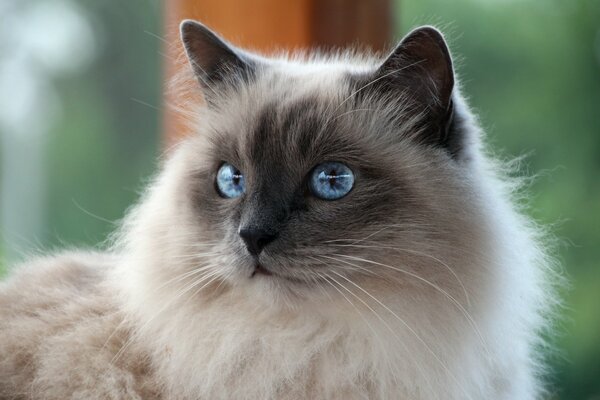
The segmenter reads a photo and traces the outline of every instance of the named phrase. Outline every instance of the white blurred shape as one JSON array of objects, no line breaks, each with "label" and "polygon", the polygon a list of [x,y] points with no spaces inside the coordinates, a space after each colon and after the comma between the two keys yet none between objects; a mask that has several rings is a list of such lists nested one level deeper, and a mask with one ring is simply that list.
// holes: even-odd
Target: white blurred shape
[{"label": "white blurred shape", "polygon": [[32,57],[34,61],[51,73],[62,73],[76,71],[87,65],[91,60],[94,53],[94,43],[92,29],[82,12],[71,2],[65,1],[54,1],[50,2],[38,2],[26,12],[21,21],[13,29],[21,39],[20,43]]},{"label": "white blurred shape", "polygon": [[53,84],[54,78],[67,76],[87,66],[92,61],[95,51],[93,31],[84,13],[72,2],[65,0],[0,0],[0,101],[0,140],[1,146],[0,225],[6,260],[14,260],[31,251],[44,232],[45,177],[44,173],[45,137],[60,115],[60,97]]}]

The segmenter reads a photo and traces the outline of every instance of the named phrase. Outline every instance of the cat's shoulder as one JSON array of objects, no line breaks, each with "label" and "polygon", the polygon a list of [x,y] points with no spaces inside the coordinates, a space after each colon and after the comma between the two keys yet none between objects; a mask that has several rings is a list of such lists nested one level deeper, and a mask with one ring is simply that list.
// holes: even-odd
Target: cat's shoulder
[{"label": "cat's shoulder", "polygon": [[[12,268],[9,277],[0,284],[0,369],[0,399],[32,398],[37,399],[60,399],[69,398],[76,392],[80,398],[128,398],[157,398],[150,384],[146,382],[149,373],[143,357],[137,357],[138,351],[128,352],[117,361],[115,356],[128,341],[130,329],[116,301],[117,295],[107,278],[119,258],[110,254],[79,252],[68,252],[49,257],[35,258]],[[150,393],[144,397],[139,393]]]},{"label": "cat's shoulder", "polygon": [[104,280],[108,271],[115,265],[117,257],[108,253],[94,252],[71,251],[56,254],[51,256],[35,257],[11,267],[9,275],[4,281],[0,282],[0,300],[4,294],[14,291],[42,291],[46,288],[71,290],[79,288],[94,286]]},{"label": "cat's shoulder", "polygon": [[0,283],[0,331],[4,328],[16,329],[19,324],[29,320],[34,321],[43,329],[42,325],[49,326],[68,316],[72,319],[77,319],[76,308],[87,314],[91,310],[101,311],[92,305],[106,303],[100,299],[110,298],[106,282],[109,270],[113,268],[114,262],[114,257],[108,254],[89,252],[65,252],[51,256],[33,258],[12,267],[8,277]]}]

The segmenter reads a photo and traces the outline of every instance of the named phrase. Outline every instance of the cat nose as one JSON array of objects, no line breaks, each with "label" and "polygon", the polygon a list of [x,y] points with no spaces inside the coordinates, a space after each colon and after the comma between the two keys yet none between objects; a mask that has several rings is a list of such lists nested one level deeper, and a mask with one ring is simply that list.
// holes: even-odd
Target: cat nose
[{"label": "cat nose", "polygon": [[253,227],[248,227],[240,229],[239,234],[244,241],[249,252],[251,254],[254,256],[258,256],[266,245],[270,243],[276,239],[277,235],[270,232],[264,229]]}]

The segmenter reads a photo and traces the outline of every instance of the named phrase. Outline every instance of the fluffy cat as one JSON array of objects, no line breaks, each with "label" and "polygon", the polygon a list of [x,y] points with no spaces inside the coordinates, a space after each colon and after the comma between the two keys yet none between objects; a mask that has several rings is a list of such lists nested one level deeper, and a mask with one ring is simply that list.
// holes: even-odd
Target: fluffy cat
[{"label": "fluffy cat", "polygon": [[538,228],[514,205],[515,182],[502,176],[500,164],[484,153],[481,133],[456,84],[451,58],[442,34],[432,27],[421,27],[408,34],[385,60],[354,55],[267,58],[237,49],[197,22],[185,21],[180,25],[183,43],[206,102],[195,110],[199,118],[195,133],[176,147],[138,205],[129,213],[111,251],[104,253],[68,253],[27,262],[0,286],[0,399],[536,399],[543,395],[542,364],[536,348],[552,302],[551,267]]}]

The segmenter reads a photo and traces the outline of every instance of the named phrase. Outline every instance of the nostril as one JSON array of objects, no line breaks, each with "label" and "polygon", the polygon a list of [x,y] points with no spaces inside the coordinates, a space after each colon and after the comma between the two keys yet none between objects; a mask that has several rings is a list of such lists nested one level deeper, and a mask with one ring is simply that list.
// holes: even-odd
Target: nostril
[{"label": "nostril", "polygon": [[239,233],[241,237],[244,241],[248,250],[252,255],[256,256],[260,254],[264,247],[276,239],[277,235],[270,232],[264,229],[251,227],[240,229]]}]

